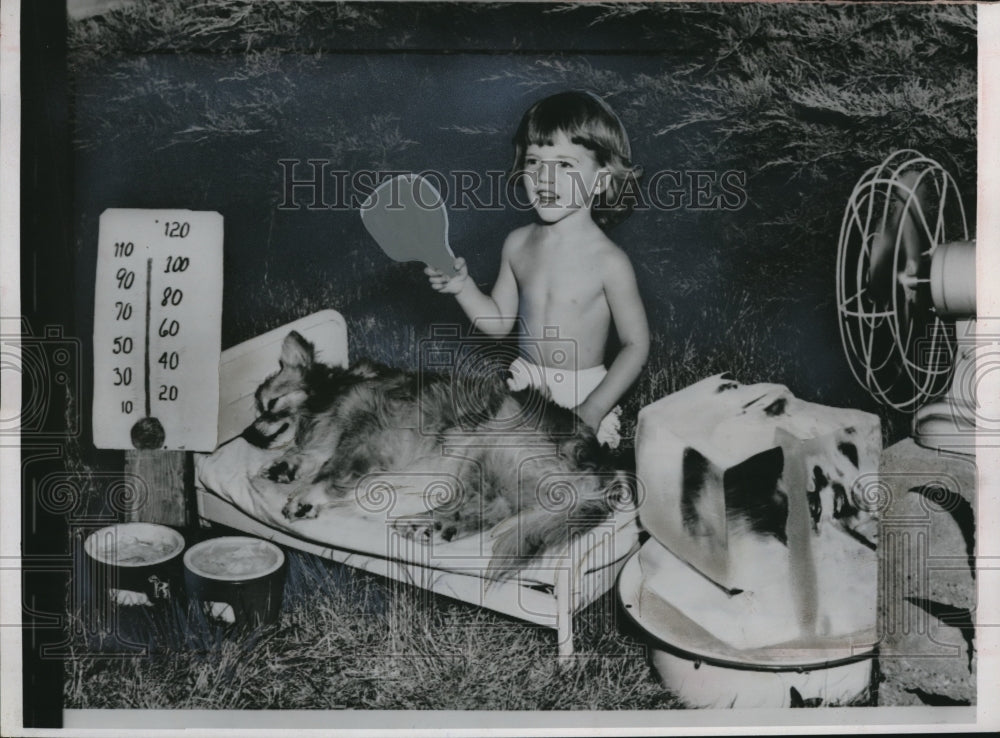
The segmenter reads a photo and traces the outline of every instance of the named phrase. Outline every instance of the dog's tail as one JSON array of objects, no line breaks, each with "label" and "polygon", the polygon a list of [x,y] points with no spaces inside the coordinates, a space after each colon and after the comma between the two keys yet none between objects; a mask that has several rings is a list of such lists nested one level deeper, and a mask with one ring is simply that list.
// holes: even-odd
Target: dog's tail
[{"label": "dog's tail", "polygon": [[634,508],[635,492],[634,478],[622,472],[615,472],[604,476],[600,481],[581,478],[580,484],[562,483],[538,492],[538,503],[527,507],[493,531],[492,557],[487,572],[487,578],[500,580],[509,578],[545,553],[557,554],[569,544],[590,548],[592,543],[587,540],[592,531],[616,512]]}]

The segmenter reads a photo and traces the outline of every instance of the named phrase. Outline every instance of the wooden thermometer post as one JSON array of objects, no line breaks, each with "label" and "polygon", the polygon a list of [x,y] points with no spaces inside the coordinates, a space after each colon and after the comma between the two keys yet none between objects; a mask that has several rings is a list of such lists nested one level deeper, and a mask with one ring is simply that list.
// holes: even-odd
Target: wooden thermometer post
[{"label": "wooden thermometer post", "polygon": [[142,490],[127,518],[171,525],[186,525],[186,479],[190,462],[187,451],[211,451],[216,448],[221,340],[223,220],[219,213],[182,210],[108,209],[101,215],[95,295],[93,438],[98,449],[126,449],[126,472],[136,476]]}]

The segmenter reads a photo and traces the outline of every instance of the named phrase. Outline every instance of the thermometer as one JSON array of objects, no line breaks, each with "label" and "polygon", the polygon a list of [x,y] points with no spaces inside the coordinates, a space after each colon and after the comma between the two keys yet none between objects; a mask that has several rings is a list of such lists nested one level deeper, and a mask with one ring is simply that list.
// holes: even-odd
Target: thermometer
[{"label": "thermometer", "polygon": [[95,290],[93,426],[94,446],[106,449],[161,449],[211,451],[217,446],[218,402],[221,343],[223,219],[219,213],[184,210],[108,209],[101,215]]}]

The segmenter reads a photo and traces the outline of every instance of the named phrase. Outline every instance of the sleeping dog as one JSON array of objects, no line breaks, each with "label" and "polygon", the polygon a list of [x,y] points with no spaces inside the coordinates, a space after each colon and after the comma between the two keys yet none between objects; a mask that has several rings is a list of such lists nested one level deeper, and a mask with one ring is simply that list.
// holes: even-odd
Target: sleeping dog
[{"label": "sleeping dog", "polygon": [[[628,504],[633,493],[625,475],[613,469],[607,450],[578,418],[532,389],[512,393],[499,373],[482,378],[402,371],[364,360],[344,369],[317,362],[312,345],[293,330],[284,340],[278,371],[263,382],[256,394],[258,417],[242,435],[259,448],[285,448],[281,456],[261,470],[261,475],[290,488],[283,514],[290,520],[315,517],[353,500],[361,482],[381,473],[411,473],[428,480],[428,492],[440,503],[423,516],[394,524],[403,534],[423,540],[451,540],[490,529],[516,515],[516,522],[496,535],[491,570],[498,576],[509,574],[549,548],[557,547],[606,519],[609,514]],[[446,482],[448,494],[440,495],[442,480]]]}]

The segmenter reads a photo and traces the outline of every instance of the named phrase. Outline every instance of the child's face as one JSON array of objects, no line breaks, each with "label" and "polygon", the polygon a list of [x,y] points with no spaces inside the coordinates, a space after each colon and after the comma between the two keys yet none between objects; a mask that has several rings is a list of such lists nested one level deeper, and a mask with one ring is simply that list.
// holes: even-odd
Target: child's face
[{"label": "child's face", "polygon": [[577,212],[584,211],[588,213],[595,196],[599,193],[610,175],[610,171],[598,165],[590,150],[579,144],[573,143],[564,133],[560,132],[554,137],[552,144],[528,146],[525,152],[523,180],[529,200],[544,223],[555,223]]}]

